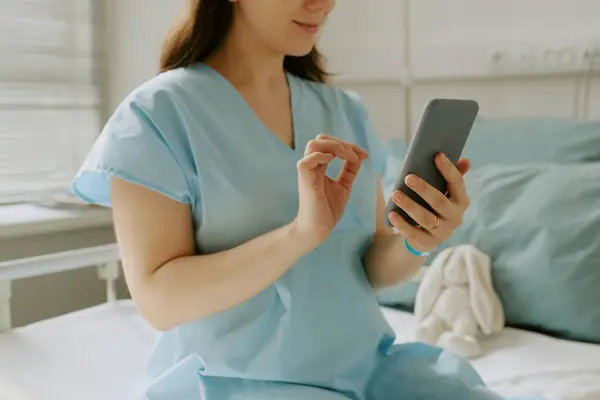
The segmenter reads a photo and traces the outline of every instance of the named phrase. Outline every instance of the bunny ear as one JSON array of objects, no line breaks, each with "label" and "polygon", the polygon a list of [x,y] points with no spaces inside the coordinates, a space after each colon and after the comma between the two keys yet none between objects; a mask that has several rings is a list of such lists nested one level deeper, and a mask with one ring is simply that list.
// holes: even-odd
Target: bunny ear
[{"label": "bunny ear", "polygon": [[421,321],[427,317],[440,293],[443,283],[443,268],[451,254],[453,250],[449,248],[439,253],[428,268],[421,281],[417,291],[415,302],[415,308],[414,313],[418,320]]},{"label": "bunny ear", "polygon": [[487,335],[500,331],[503,327],[505,323],[503,308],[500,300],[492,285],[491,260],[488,255],[471,246],[471,250],[467,251],[466,265],[469,282],[470,303],[473,311],[483,333]]}]

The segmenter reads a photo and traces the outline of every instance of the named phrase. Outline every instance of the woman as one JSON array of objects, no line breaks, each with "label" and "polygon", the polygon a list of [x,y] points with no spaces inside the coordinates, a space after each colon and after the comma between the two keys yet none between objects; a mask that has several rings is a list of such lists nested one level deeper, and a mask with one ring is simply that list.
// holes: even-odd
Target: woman
[{"label": "woman", "polygon": [[396,214],[389,216],[398,233],[385,227],[385,202],[377,175],[388,151],[376,137],[359,100],[323,83],[325,77],[315,45],[317,34],[334,5],[332,0],[196,0],[166,41],[159,75],[135,90],[114,112],[72,186],[85,201],[112,207],[127,283],[142,316],[162,333],[148,365],[152,382],[145,395],[149,399],[435,399],[497,399],[486,390],[470,366],[434,348],[414,344],[393,347],[394,337],[376,302],[375,291],[409,278],[423,261],[423,257],[456,229],[469,202],[462,177],[470,163],[462,159],[457,168],[440,156],[435,160],[449,183],[449,199],[415,176],[413,188],[438,210],[439,218],[403,196],[394,200],[428,231],[410,226]]}]

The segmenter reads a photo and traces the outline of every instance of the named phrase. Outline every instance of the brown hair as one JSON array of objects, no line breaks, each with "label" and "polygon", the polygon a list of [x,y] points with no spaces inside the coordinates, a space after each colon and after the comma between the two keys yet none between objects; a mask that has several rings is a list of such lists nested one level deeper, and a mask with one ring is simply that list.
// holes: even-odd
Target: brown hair
[{"label": "brown hair", "polygon": [[[160,62],[160,72],[164,72],[181,67],[186,67],[198,62],[203,62],[221,46],[233,23],[233,4],[227,0],[189,0],[187,8],[164,41]],[[320,83],[324,83],[328,75],[322,67],[322,57],[314,47],[309,54],[300,57],[286,56],[284,60],[284,68],[290,73],[300,78]]]}]

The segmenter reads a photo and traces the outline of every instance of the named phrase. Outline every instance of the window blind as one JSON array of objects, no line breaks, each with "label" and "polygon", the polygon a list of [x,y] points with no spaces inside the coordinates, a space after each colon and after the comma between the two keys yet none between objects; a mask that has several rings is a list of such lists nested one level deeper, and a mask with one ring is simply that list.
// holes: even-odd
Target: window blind
[{"label": "window blind", "polygon": [[97,50],[97,14],[93,4],[95,0],[0,0],[0,202],[19,201],[66,189],[97,135],[101,121],[100,71],[99,66],[100,54]]}]

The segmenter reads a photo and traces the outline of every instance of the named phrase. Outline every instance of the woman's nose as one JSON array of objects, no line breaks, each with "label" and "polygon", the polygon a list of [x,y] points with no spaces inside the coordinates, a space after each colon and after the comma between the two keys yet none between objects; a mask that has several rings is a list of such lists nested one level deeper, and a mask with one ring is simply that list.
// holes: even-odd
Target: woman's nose
[{"label": "woman's nose", "polygon": [[314,11],[323,11],[327,13],[329,13],[334,6],[335,2],[335,0],[306,0],[306,6],[309,10]]}]

